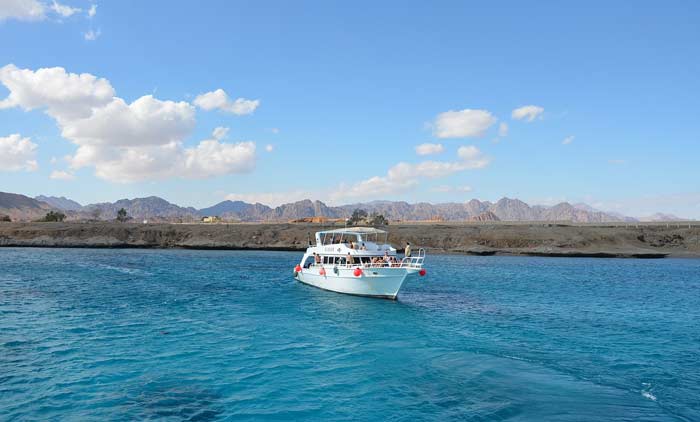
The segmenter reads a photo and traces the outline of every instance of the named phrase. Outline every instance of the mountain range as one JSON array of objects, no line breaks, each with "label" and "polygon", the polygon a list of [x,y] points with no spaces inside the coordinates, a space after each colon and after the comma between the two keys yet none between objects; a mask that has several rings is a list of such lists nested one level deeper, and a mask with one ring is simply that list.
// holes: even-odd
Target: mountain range
[{"label": "mountain range", "polygon": [[0,192],[0,214],[8,215],[14,220],[34,220],[41,217],[50,210],[59,210],[65,213],[69,220],[111,220],[115,218],[118,210],[124,208],[131,217],[138,221],[142,220],[176,222],[194,222],[205,216],[218,216],[224,219],[247,222],[286,221],[311,217],[348,218],[355,209],[363,209],[369,213],[383,214],[388,220],[397,221],[568,221],[583,223],[651,221],[677,221],[683,220],[673,215],[657,213],[650,217],[639,219],[597,210],[585,204],[572,204],[565,202],[552,206],[530,205],[518,199],[503,198],[496,202],[473,200],[463,203],[454,202],[433,204],[424,202],[412,203],[401,201],[376,201],[335,206],[329,206],[320,201],[304,200],[273,207],[258,203],[253,204],[240,201],[224,201],[207,208],[182,207],[155,196],[84,205],[64,197],[40,196],[33,198],[18,194]]}]

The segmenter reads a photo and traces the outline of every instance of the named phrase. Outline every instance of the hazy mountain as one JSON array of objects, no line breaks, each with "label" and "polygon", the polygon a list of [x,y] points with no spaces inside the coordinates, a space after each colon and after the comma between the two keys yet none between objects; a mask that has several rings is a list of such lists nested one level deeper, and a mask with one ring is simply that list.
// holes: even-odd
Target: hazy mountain
[{"label": "hazy mountain", "polygon": [[273,210],[273,209],[268,206],[259,203],[251,204],[241,201],[232,201],[228,200],[219,203],[211,207],[201,209],[197,212],[201,216],[219,216],[223,218],[243,220],[245,221],[254,220],[259,221],[268,220]]},{"label": "hazy mountain", "polygon": [[673,221],[687,221],[687,219],[681,218],[676,216],[672,214],[662,213],[656,213],[652,215],[640,218],[639,221],[646,222],[652,222]]},{"label": "hazy mountain", "polygon": [[184,208],[169,202],[161,198],[152,195],[151,197],[119,200],[114,203],[100,203],[87,205],[82,209],[86,215],[97,215],[95,210],[99,210],[99,219],[115,219],[119,209],[124,208],[127,212],[128,216],[138,220],[145,219],[166,220],[181,219],[189,221],[199,219],[199,215],[196,209],[190,207]]},{"label": "hazy mountain", "polygon": [[[381,214],[392,221],[497,221],[567,221],[587,223],[614,222],[633,222],[638,220],[617,213],[601,211],[582,203],[572,204],[565,202],[552,206],[530,205],[518,199],[503,198],[495,203],[473,199],[464,203],[410,203],[403,201],[375,201],[337,206],[328,206],[320,201],[304,200],[281,205],[274,208],[258,203],[252,204],[241,201],[224,201],[212,206],[198,210],[191,207],[182,207],[155,196],[145,198],[123,199],[113,203],[100,203],[83,206],[72,200],[62,197],[38,196],[36,200],[17,194],[0,194],[0,214],[7,214],[16,219],[22,218],[26,220],[39,218],[52,208],[64,210],[70,218],[114,220],[118,209],[125,208],[129,216],[137,220],[146,219],[153,221],[195,221],[204,216],[218,216],[226,219],[250,222],[261,221],[285,221],[313,217],[348,218],[355,209],[362,209],[370,213]],[[682,219],[669,214],[655,214],[642,221],[677,221]]]},{"label": "hazy mountain", "polygon": [[78,211],[82,209],[82,205],[75,201],[63,197],[47,196],[41,195],[34,198],[39,201],[44,202],[50,205],[55,208],[62,210],[71,211]]},{"label": "hazy mountain", "polygon": [[473,216],[469,218],[469,221],[500,221],[500,219],[493,213],[489,211],[486,211],[474,216]]},{"label": "hazy mountain", "polygon": [[25,221],[30,220],[34,220],[43,217],[46,213],[54,208],[50,205],[44,202],[19,194],[0,192],[0,214],[9,216],[14,221],[21,220]]}]

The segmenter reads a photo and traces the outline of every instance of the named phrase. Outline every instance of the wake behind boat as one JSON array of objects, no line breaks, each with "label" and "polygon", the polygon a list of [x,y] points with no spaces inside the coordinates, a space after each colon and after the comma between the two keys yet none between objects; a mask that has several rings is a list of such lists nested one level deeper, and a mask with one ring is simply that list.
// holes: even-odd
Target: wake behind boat
[{"label": "wake behind boat", "polygon": [[300,263],[295,267],[294,274],[296,279],[303,283],[326,290],[348,294],[382,298],[395,299],[408,276],[419,274],[423,276],[427,273],[423,266],[426,251],[419,249],[416,257],[410,254],[399,260],[395,249],[387,243],[387,232],[378,229],[365,227],[356,227],[317,232],[315,236],[316,246],[309,246]]}]

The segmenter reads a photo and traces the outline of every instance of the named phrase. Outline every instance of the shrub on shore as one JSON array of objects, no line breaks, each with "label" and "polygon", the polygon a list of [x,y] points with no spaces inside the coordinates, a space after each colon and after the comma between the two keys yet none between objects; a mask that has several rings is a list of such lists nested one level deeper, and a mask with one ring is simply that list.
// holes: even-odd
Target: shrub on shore
[{"label": "shrub on shore", "polygon": [[65,220],[66,216],[65,214],[59,211],[49,211],[43,218],[38,221],[43,222],[62,222]]}]

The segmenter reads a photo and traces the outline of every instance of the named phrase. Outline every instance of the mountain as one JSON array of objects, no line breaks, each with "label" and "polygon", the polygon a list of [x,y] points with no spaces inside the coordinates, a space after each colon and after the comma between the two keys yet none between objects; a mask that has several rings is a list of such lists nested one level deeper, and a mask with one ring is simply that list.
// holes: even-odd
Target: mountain
[{"label": "mountain", "polygon": [[688,221],[687,219],[681,218],[676,216],[672,214],[660,213],[656,213],[650,216],[640,218],[639,221],[646,222],[659,222],[680,221]]},{"label": "mountain", "polygon": [[114,203],[100,203],[87,205],[83,207],[84,214],[103,219],[110,220],[116,218],[117,212],[123,207],[129,216],[137,220],[145,219],[169,221],[175,220],[194,221],[199,219],[199,215],[196,209],[190,207],[184,208],[169,202],[161,198],[154,196],[144,198],[126,199],[119,200]]},{"label": "mountain", "polygon": [[54,209],[52,206],[44,202],[19,194],[0,192],[0,214],[9,216],[14,221],[25,221],[34,220],[43,217],[49,211]]},{"label": "mountain", "polygon": [[469,218],[469,221],[479,221],[483,222],[492,221],[500,221],[500,219],[493,213],[489,211],[485,211],[485,212],[479,214],[475,216]]},{"label": "mountain", "polygon": [[201,209],[197,212],[201,217],[208,216],[217,216],[228,219],[233,219],[245,221],[251,220],[258,221],[268,220],[273,209],[268,206],[259,203],[251,204],[241,201],[232,201],[228,200],[219,203],[211,207]]},{"label": "mountain", "polygon": [[[130,216],[137,220],[147,219],[151,221],[188,222],[197,221],[204,216],[218,216],[225,219],[248,222],[271,221],[288,221],[314,217],[347,218],[357,209],[362,209],[371,214],[381,214],[391,221],[567,221],[582,223],[634,222],[639,220],[616,213],[600,211],[586,204],[562,202],[553,206],[531,205],[515,198],[503,198],[494,203],[475,199],[462,203],[410,203],[403,201],[375,201],[335,206],[329,206],[320,201],[305,200],[284,204],[273,208],[263,204],[227,200],[206,208],[181,207],[156,196],[120,200],[113,203],[100,203],[83,206],[65,197],[38,196],[34,199],[22,195],[3,193],[0,202],[0,214],[8,214],[14,219],[29,220],[39,218],[52,209],[64,210],[69,219],[94,219],[111,220],[115,218],[118,210],[124,208]],[[653,214],[642,221],[678,221],[682,219],[669,214]]]},{"label": "mountain", "polygon": [[82,209],[82,205],[75,201],[62,197],[48,196],[40,195],[34,198],[34,199],[38,201],[44,202],[50,205],[55,208],[66,211],[78,211]]}]

